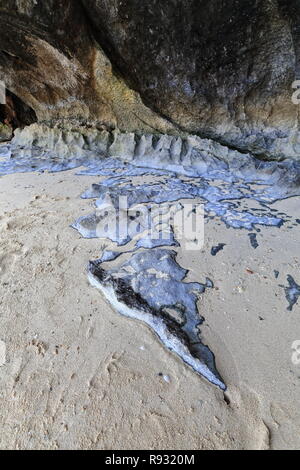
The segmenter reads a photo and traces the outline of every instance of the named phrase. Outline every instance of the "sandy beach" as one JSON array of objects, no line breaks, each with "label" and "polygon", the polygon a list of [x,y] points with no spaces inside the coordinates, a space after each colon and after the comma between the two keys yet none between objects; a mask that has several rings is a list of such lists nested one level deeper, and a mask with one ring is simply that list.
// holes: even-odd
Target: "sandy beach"
[{"label": "sandy beach", "polygon": [[[290,449],[300,447],[299,385],[300,365],[292,362],[292,343],[300,339],[299,304],[290,311],[283,286],[287,286],[287,275],[291,275],[299,283],[299,247],[300,225],[296,223],[299,198],[286,199],[272,206],[293,218],[280,228],[262,227],[257,235],[258,247],[253,249],[246,231],[228,228],[216,218],[205,220],[205,247],[198,252],[178,252],[180,265],[190,270],[187,280],[202,282],[208,277],[215,283],[199,300],[199,310],[206,320],[201,327],[203,341],[214,352],[218,369],[228,388],[225,393],[199,376],[174,354],[165,349],[151,330],[141,323],[121,316],[111,308],[100,292],[89,284],[86,271],[87,262],[101,255],[105,241],[84,239],[70,226],[79,216],[91,213],[91,201],[80,199],[80,194],[96,181],[94,176],[77,176],[74,170],[53,174],[17,174],[1,177],[0,185],[0,338],[5,357],[0,368],[0,449]],[[224,242],[224,249],[215,256],[211,256],[211,247]]]}]

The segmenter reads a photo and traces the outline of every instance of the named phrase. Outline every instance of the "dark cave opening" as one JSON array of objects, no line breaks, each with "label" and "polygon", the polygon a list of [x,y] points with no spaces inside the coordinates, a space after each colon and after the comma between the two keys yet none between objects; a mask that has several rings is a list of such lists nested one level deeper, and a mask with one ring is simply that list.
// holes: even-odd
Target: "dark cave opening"
[{"label": "dark cave opening", "polygon": [[20,127],[22,128],[33,123],[37,122],[37,117],[35,111],[29,106],[23,102],[20,98],[10,91],[6,90],[6,104],[0,104],[0,122],[10,127],[14,130]]}]

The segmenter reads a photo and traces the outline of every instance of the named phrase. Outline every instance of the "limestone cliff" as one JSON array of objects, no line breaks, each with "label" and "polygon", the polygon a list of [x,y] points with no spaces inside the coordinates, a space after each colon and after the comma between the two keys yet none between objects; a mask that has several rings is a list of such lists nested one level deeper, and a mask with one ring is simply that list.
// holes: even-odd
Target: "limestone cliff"
[{"label": "limestone cliff", "polygon": [[34,112],[38,121],[65,126],[81,125],[139,133],[164,133],[183,136],[189,134],[207,137],[244,152],[250,151],[262,158],[279,159],[286,157],[300,158],[300,141],[299,106],[292,102],[293,82],[300,78],[300,4],[297,0],[68,0],[0,0],[0,80],[5,81],[8,89]]}]

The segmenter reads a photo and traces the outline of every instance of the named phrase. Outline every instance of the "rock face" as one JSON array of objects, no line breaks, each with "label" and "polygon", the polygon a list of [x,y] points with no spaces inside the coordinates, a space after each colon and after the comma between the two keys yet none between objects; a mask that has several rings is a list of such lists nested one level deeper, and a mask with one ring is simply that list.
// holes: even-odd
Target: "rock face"
[{"label": "rock face", "polygon": [[4,124],[0,123],[0,142],[2,142],[9,141],[12,137],[12,131],[10,127]]},{"label": "rock face", "polygon": [[0,77],[11,91],[33,109],[39,121],[50,123],[69,121],[102,128],[133,132],[154,132],[184,135],[190,133],[209,138],[243,151],[249,151],[266,159],[300,158],[300,141],[299,106],[292,102],[293,82],[300,78],[300,4],[298,0],[224,0],[142,0],[0,0]]},{"label": "rock face", "polygon": [[67,0],[0,0],[0,80],[4,81],[7,88],[33,109],[39,121],[51,124],[62,121],[68,123],[73,121],[77,123],[110,128],[152,130],[157,127],[162,132],[170,131],[172,126],[145,106],[137,93],[127,87],[123,80],[114,74],[110,62],[93,36],[91,26],[79,1]]}]

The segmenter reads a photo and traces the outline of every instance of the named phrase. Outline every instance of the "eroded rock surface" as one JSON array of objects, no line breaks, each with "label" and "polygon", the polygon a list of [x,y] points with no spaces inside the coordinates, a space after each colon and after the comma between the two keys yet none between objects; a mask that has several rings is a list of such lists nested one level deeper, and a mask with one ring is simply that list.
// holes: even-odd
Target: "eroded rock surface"
[{"label": "eroded rock surface", "polygon": [[9,141],[12,137],[12,129],[8,126],[4,124],[0,123],[0,142],[4,142]]},{"label": "eroded rock surface", "polygon": [[243,151],[248,151],[266,159],[300,158],[299,107],[292,102],[293,82],[300,78],[300,41],[298,31],[300,8],[298,0],[260,0],[256,1],[216,0],[176,0],[163,2],[156,0],[83,0],[74,2],[70,0],[0,0],[0,79],[5,81],[9,89],[34,110],[39,121],[76,123],[133,132],[154,132],[184,135],[191,133],[210,138]]},{"label": "eroded rock surface", "polygon": [[34,110],[39,121],[60,122],[67,126],[71,122],[109,128],[154,130],[157,126],[163,133],[173,127],[145,106],[137,93],[129,89],[121,78],[113,73],[111,64],[94,37],[92,29],[80,1],[66,0],[0,0],[0,79],[5,82],[7,88]]},{"label": "eroded rock surface", "polygon": [[299,142],[293,131],[298,122],[298,108],[291,103],[292,83],[296,78],[300,60],[298,27],[300,15],[300,4],[296,1],[257,1],[215,0],[208,2],[204,0],[177,0],[170,2],[129,0],[125,1],[83,0],[87,13],[97,28],[98,36],[115,62],[148,104],[185,130],[196,132],[256,153],[270,155],[299,154]]},{"label": "eroded rock surface", "polygon": [[203,318],[199,314],[196,303],[199,295],[205,292],[205,285],[198,283],[192,283],[184,282],[187,271],[176,263],[176,252],[169,250],[154,248],[155,249],[134,253],[132,257],[117,268],[110,270],[103,269],[101,259],[89,263],[89,276],[90,282],[101,290],[112,305],[123,315],[143,321],[151,327],[166,346],[178,355],[197,372],[214,384],[222,389],[226,388],[216,369],[214,357],[208,347],[202,344],[200,337],[199,325],[203,322]]}]

